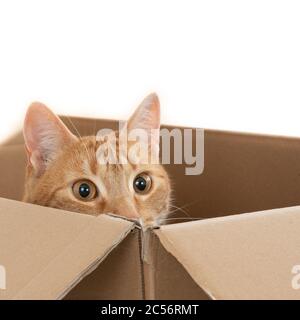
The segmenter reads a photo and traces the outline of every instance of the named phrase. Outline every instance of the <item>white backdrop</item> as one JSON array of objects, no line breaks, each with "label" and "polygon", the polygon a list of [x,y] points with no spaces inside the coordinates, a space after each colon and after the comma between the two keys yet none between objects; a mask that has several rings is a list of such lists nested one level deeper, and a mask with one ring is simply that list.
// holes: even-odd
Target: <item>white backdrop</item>
[{"label": "white backdrop", "polygon": [[147,92],[155,91],[160,95],[162,107],[162,119],[164,123],[241,131],[300,136],[299,110],[300,106],[300,1],[255,0],[247,1],[153,0],[149,1],[135,0],[118,1],[64,0],[29,0],[23,1],[9,0],[0,2],[0,141],[20,126],[27,106],[32,100],[40,100],[52,107],[54,111],[62,114],[125,119]]}]

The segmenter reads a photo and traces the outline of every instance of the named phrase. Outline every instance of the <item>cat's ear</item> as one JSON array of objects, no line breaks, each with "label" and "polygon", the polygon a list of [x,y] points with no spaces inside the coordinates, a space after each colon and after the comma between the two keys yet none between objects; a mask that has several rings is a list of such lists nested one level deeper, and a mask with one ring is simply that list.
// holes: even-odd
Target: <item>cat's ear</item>
[{"label": "cat's ear", "polygon": [[127,123],[127,128],[129,132],[133,129],[143,129],[147,133],[149,140],[153,144],[154,142],[156,148],[159,148],[159,140],[160,118],[160,105],[159,100],[157,94],[153,93],[147,96],[141,103],[135,111]]},{"label": "cat's ear", "polygon": [[60,152],[64,146],[77,140],[77,138],[72,134],[58,117],[49,109],[43,104],[38,102],[34,102],[29,106],[24,123],[23,132],[28,159],[29,163],[35,171],[36,175],[41,175],[45,170],[47,166],[56,156]]}]

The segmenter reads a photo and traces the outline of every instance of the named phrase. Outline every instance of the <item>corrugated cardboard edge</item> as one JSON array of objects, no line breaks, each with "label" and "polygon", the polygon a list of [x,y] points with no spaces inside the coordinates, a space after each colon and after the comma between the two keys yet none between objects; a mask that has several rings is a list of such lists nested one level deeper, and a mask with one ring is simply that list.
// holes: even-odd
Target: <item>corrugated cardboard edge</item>
[{"label": "corrugated cardboard edge", "polygon": [[153,236],[152,230],[149,229],[145,231],[141,230],[139,235],[140,245],[140,252],[141,258],[140,256],[142,266],[141,267],[143,282],[143,294],[145,300],[155,300],[155,269],[156,263],[155,259],[153,255],[156,250],[155,243]]},{"label": "corrugated cardboard edge", "polygon": [[[67,285],[61,284],[55,289],[48,287],[47,292],[43,290],[43,296],[34,297],[34,289],[40,285],[44,280],[48,281],[50,276],[57,273],[54,270],[64,267],[64,257],[72,255],[76,255],[76,246],[82,239],[86,239],[86,234],[90,234],[97,231],[97,225],[102,222],[99,220],[93,220],[88,227],[85,228],[78,236],[75,241],[71,243],[58,255],[52,260],[50,264],[30,281],[30,282],[11,298],[14,300],[25,299],[31,298],[29,299],[52,299],[53,290],[57,291],[56,299],[61,299],[86,276],[98,267],[98,266],[110,253],[119,243],[123,241],[126,237],[136,226],[132,223],[128,223],[123,232],[119,234],[119,235],[103,253],[87,263],[85,262],[81,262],[82,265],[87,264],[87,266],[83,267],[79,273],[73,271],[74,275],[70,276],[71,281]],[[124,219],[114,217],[110,217],[107,215],[102,215],[100,219],[117,220],[124,222]],[[97,246],[95,246],[95,251],[97,250]]]}]

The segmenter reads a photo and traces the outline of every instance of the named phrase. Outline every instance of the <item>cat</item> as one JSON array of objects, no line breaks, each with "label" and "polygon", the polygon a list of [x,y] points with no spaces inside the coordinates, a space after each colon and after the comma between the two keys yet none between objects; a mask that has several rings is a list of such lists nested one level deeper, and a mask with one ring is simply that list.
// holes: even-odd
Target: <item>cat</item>
[{"label": "cat", "polygon": [[[158,163],[133,162],[128,158],[127,164],[121,164],[99,163],[97,151],[101,145],[103,153],[108,151],[110,141],[106,139],[106,145],[95,136],[78,137],[72,134],[60,119],[47,107],[43,103],[35,102],[28,107],[24,122],[23,132],[27,157],[27,163],[23,201],[29,203],[93,215],[108,213],[119,215],[131,220],[135,220],[145,229],[158,226],[168,214],[171,200],[171,184],[167,173],[163,166]],[[134,129],[144,129],[153,147],[159,149],[160,105],[157,95],[153,93],[146,97],[126,123],[128,132]],[[127,141],[126,148],[142,142]],[[116,131],[117,143],[125,143],[119,139],[120,132]],[[157,135],[153,140],[153,131]]]}]

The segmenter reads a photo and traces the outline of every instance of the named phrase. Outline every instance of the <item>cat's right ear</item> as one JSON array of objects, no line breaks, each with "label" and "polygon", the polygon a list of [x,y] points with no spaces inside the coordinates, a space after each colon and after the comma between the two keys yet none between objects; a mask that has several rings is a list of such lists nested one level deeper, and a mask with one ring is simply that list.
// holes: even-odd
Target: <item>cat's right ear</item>
[{"label": "cat's right ear", "polygon": [[49,109],[43,104],[38,102],[34,102],[29,107],[25,117],[23,132],[29,165],[32,166],[37,176],[41,175],[45,171],[48,164],[52,161],[65,145],[76,141],[77,139],[67,128],[59,118]]}]

